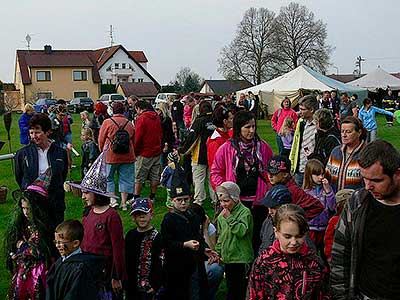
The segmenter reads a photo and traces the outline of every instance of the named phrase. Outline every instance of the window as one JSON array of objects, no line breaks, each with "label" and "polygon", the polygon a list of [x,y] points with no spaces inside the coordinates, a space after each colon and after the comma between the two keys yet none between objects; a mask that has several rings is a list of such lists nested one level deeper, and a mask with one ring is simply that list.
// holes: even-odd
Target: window
[{"label": "window", "polygon": [[87,71],[73,71],[73,80],[76,81],[87,81]]},{"label": "window", "polygon": [[115,65],[114,63],[115,69],[119,69],[119,63],[115,63]]},{"label": "window", "polygon": [[142,78],[138,78],[138,82],[143,82],[144,79]]},{"label": "window", "polygon": [[81,98],[88,97],[88,92],[86,91],[77,91],[73,93],[73,98]]},{"label": "window", "polygon": [[111,79],[107,79],[106,82],[106,84],[112,84],[112,80]]},{"label": "window", "polygon": [[124,63],[122,63],[122,69],[126,69],[126,64]]},{"label": "window", "polygon": [[37,81],[51,81],[51,72],[49,71],[37,71],[36,74]]},{"label": "window", "polygon": [[39,92],[36,94],[36,98],[39,99],[51,99],[52,97],[52,92]]}]

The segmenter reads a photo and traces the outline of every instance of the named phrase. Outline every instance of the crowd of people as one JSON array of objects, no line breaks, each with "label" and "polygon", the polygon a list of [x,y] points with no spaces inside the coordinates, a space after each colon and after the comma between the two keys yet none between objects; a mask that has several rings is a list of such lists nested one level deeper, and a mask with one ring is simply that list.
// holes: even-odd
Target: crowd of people
[{"label": "crowd of people", "polygon": [[[372,106],[371,100],[365,99],[363,108],[359,109],[355,100],[342,93],[340,100],[334,92],[324,92],[320,99],[311,94],[299,99],[299,111],[294,111],[290,98],[284,98],[271,120],[279,152],[274,154],[269,143],[259,136],[257,125],[259,110],[258,99],[252,94],[241,94],[236,101],[228,96],[215,103],[189,94],[155,106],[132,95],[126,103],[114,102],[109,107],[98,101],[92,117],[87,111],[80,114],[82,147],[81,182],[65,181],[71,166],[70,152],[73,148],[71,129],[72,118],[66,111],[65,103],[59,102],[48,114],[27,112],[22,116],[21,143],[26,144],[15,154],[15,174],[20,190],[12,193],[19,206],[5,236],[5,250],[8,268],[12,274],[8,299],[123,299],[214,300],[224,277],[226,282],[226,299],[397,299],[400,294],[400,244],[395,237],[400,231],[400,152],[389,143],[376,137],[375,113],[393,114]],[[85,206],[80,220],[64,220],[65,206],[65,188],[80,188]],[[153,224],[154,203],[165,203],[165,213],[158,231]],[[121,216],[125,211],[129,212],[136,227],[124,234]],[[166,199],[158,199],[155,194],[160,185],[167,189]],[[215,213],[209,216],[204,207],[209,198]],[[143,187],[148,181],[151,191],[145,195]]]}]

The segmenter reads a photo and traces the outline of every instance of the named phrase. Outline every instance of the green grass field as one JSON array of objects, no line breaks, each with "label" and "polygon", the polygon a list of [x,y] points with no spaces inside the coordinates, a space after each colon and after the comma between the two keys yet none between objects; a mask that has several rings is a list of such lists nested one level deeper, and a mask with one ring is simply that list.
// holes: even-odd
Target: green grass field
[{"label": "green grass field", "polygon": [[[9,191],[6,203],[0,205],[0,236],[4,238],[5,229],[10,221],[13,209],[15,208],[15,203],[11,196],[11,191],[18,188],[13,175],[11,167],[12,160],[0,161],[0,185],[8,187]],[[378,116],[378,136],[394,144],[400,150],[400,127],[397,123],[394,127],[388,128],[383,126],[385,122],[383,117]],[[65,215],[65,219],[72,218],[81,219],[82,211],[82,200],[72,195],[72,193],[66,193],[66,199],[67,209]],[[0,152],[0,154],[4,154],[14,152],[20,148],[19,139],[18,119],[21,115],[13,114],[13,120],[11,132],[11,152],[7,143]],[[156,196],[157,200],[154,209],[154,225],[159,228],[163,215],[167,212],[164,205],[166,194],[165,189],[160,188]],[[276,152],[277,148],[275,140],[275,134],[271,131],[270,121],[258,121],[258,134],[271,145],[272,149]],[[5,299],[7,290],[9,285],[10,275],[5,268],[5,262],[4,251],[2,251],[0,257],[0,299]],[[74,118],[75,122],[72,127],[74,146],[78,151],[82,142],[79,140],[81,123],[78,114],[74,114]],[[122,218],[125,232],[134,227],[133,223],[128,212],[119,211]],[[80,180],[80,157],[73,157],[73,164],[77,166],[73,170],[71,175],[73,180]],[[2,117],[0,117],[0,141],[7,141],[7,135]],[[219,293],[218,298],[222,299],[224,287],[222,286]],[[147,196],[149,192],[148,186],[143,191],[143,196]],[[212,213],[211,205],[206,204],[206,207],[210,214]]]}]

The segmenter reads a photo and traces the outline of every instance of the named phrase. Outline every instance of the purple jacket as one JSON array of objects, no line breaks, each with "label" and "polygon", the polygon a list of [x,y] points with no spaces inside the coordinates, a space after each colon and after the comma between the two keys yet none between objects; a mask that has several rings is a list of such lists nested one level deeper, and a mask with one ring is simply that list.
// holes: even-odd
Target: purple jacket
[{"label": "purple jacket", "polygon": [[[228,140],[218,149],[215,155],[214,161],[211,168],[210,175],[211,183],[214,190],[221,184],[226,181],[236,182],[236,177],[235,173],[233,169],[233,163],[235,160],[236,152],[235,148],[231,144],[231,140]],[[260,178],[258,178],[258,186],[255,197],[241,197],[241,200],[246,201],[254,201],[253,205],[263,205],[257,201],[262,199],[267,191],[267,184]],[[265,166],[270,158],[274,155],[269,145],[264,141],[260,140],[261,145],[260,149],[262,160],[263,167]],[[269,182],[266,172],[261,172],[266,182]]]},{"label": "purple jacket", "polygon": [[334,193],[332,187],[330,193],[326,194],[324,189],[320,186],[317,186],[310,190],[305,190],[305,192],[319,199],[323,206],[324,206],[324,210],[320,214],[309,221],[310,230],[319,231],[325,231],[325,230],[330,219],[336,212],[336,198]]}]

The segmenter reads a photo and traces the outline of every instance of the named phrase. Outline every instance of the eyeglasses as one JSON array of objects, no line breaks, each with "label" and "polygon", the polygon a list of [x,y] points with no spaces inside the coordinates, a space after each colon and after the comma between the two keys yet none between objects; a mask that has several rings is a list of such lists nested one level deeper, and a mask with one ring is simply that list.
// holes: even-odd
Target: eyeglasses
[{"label": "eyeglasses", "polygon": [[56,246],[59,245],[63,245],[68,244],[74,242],[72,241],[62,241],[54,240],[53,242]]}]

